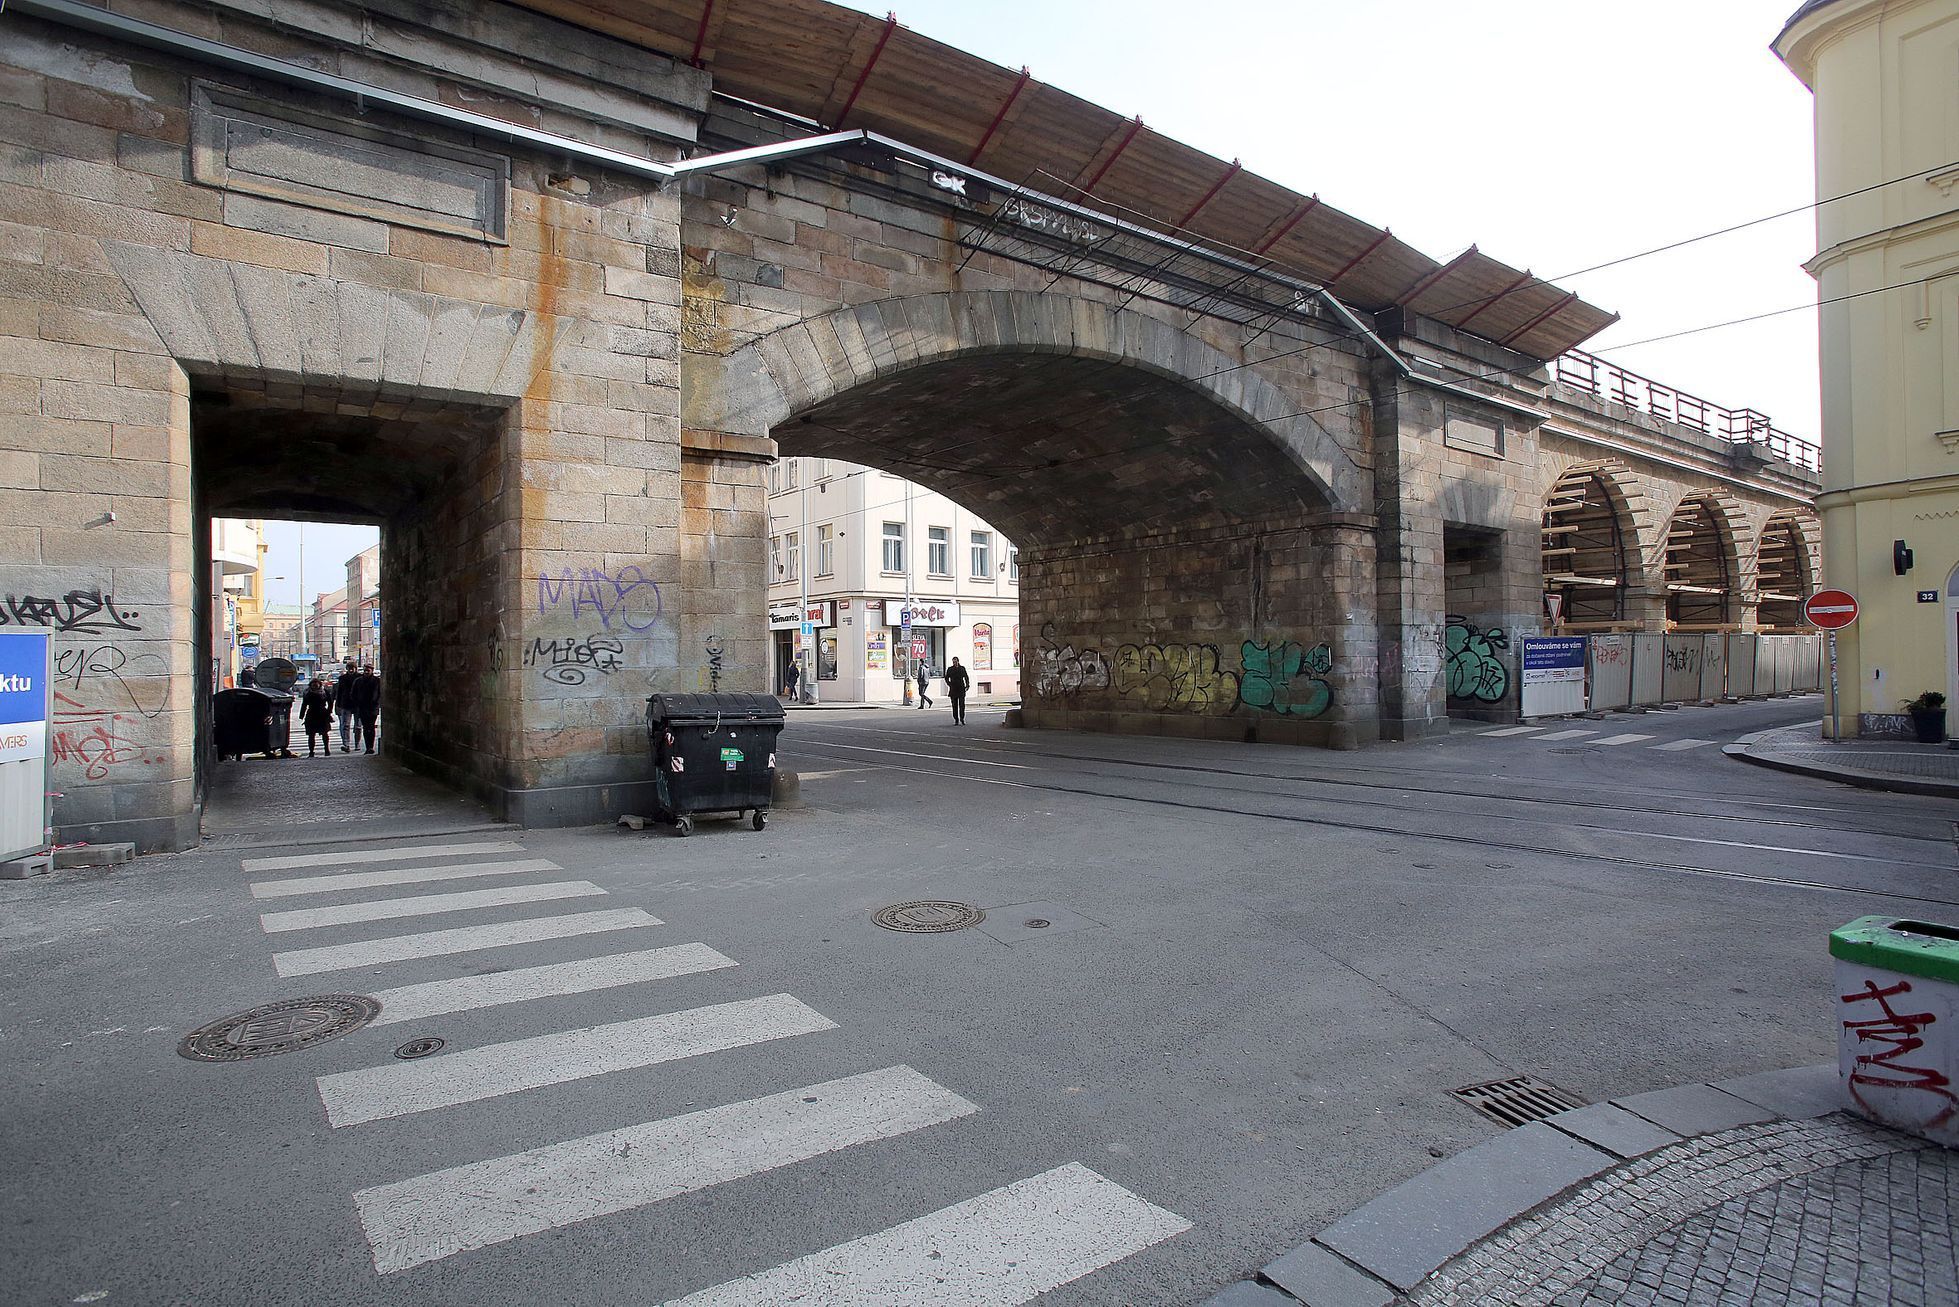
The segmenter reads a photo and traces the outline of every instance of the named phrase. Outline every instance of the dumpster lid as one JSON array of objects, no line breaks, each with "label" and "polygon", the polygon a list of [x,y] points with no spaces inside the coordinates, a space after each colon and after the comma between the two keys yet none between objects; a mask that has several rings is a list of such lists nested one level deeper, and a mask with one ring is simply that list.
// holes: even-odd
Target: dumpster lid
[{"label": "dumpster lid", "polygon": [[257,665],[257,687],[240,687],[245,688],[263,688],[283,693],[289,691],[298,679],[299,670],[296,664],[286,658],[274,656],[267,658],[261,658]]},{"label": "dumpster lid", "polygon": [[1829,949],[1831,956],[1854,963],[1959,985],[1959,927],[1890,916],[1865,916],[1831,933]]},{"label": "dumpster lid", "polygon": [[782,704],[772,695],[753,693],[667,693],[651,695],[648,700],[648,719],[650,723],[743,722],[782,722],[786,718]]}]

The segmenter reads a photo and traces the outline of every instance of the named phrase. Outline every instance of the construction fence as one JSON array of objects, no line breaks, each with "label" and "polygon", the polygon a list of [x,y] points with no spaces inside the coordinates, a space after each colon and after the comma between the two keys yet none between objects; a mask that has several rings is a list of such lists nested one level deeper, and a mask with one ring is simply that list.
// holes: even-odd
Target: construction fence
[{"label": "construction fence", "polygon": [[[1575,711],[1597,711],[1810,692],[1822,689],[1824,638],[1820,632],[1786,635],[1626,633],[1545,640],[1561,658],[1533,660],[1534,637],[1524,639],[1523,717]],[[1577,662],[1573,645],[1582,639],[1583,699],[1579,702],[1569,675],[1560,686],[1547,675],[1541,686],[1530,672],[1533,661]]]}]

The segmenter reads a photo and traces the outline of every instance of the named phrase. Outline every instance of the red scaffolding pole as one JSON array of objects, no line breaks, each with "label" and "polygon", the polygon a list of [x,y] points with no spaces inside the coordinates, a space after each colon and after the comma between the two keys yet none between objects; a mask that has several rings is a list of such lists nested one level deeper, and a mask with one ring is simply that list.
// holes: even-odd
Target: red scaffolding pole
[{"label": "red scaffolding pole", "polygon": [[897,25],[896,13],[888,13],[885,25],[849,96],[837,117],[834,126],[841,129],[869,78]]},{"label": "red scaffolding pole", "polygon": [[1193,206],[1173,225],[1174,229],[1184,229],[1242,168],[1240,161],[1234,158],[1226,170]]},{"label": "red scaffolding pole", "polygon": [[1085,194],[1092,194],[1095,188],[1133,141],[1144,125],[1142,118],[1138,115],[1132,121],[1126,133],[1115,149],[1080,190]]},{"label": "red scaffolding pole", "polygon": [[1031,79],[1031,71],[1024,65],[1018,79],[1009,95],[1003,103],[968,159],[968,164],[976,164],[984,151]]}]

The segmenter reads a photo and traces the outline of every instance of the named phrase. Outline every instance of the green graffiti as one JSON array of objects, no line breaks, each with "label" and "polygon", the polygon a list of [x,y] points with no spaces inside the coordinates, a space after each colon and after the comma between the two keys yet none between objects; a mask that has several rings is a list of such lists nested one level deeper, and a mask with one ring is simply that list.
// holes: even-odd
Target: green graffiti
[{"label": "green graffiti", "polygon": [[1246,640],[1241,646],[1242,675],[1239,690],[1240,702],[1250,708],[1311,719],[1325,713],[1333,702],[1333,690],[1324,677],[1332,671],[1332,656],[1329,644],[1323,642],[1308,649],[1291,640],[1274,645]]},{"label": "green graffiti", "polygon": [[1509,672],[1496,650],[1509,648],[1507,636],[1500,626],[1482,630],[1471,626],[1464,617],[1450,615],[1445,636],[1448,696],[1490,703],[1503,703],[1509,686]]}]

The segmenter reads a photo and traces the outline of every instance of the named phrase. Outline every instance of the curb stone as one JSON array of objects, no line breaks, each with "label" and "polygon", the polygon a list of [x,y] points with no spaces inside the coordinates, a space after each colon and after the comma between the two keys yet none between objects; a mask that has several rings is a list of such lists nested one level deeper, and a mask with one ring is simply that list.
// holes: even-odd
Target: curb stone
[{"label": "curb stone", "polygon": [[1834,1062],[1767,1072],[1634,1095],[1581,1107],[1508,1131],[1445,1160],[1331,1223],[1311,1239],[1267,1264],[1254,1279],[1234,1284],[1205,1302],[1204,1307],[1388,1307],[1443,1265],[1548,1201],[1649,1153],[1701,1136],[1765,1122],[1807,1120],[1847,1109]]}]

